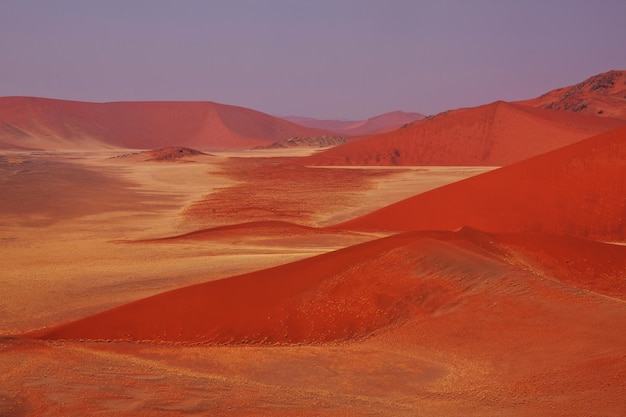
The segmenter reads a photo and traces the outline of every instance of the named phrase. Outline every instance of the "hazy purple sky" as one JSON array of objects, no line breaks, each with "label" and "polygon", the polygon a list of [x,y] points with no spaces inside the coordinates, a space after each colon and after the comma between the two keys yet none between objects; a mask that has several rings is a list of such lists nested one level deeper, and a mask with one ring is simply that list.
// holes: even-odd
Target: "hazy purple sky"
[{"label": "hazy purple sky", "polygon": [[612,69],[626,69],[626,0],[430,0],[204,0],[169,1],[149,0],[56,1],[0,0],[0,96],[25,95],[92,101],[165,100],[205,100],[244,106],[277,115],[300,115],[324,118],[360,119],[396,109],[432,114],[452,108],[473,106],[501,99],[514,100],[533,97],[550,89],[576,83],[592,75]]}]

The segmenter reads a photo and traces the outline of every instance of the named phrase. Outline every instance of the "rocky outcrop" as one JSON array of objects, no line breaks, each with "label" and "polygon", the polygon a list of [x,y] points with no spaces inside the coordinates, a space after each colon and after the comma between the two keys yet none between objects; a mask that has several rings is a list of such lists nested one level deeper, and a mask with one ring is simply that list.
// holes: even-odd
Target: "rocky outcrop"
[{"label": "rocky outcrop", "polygon": [[333,147],[347,143],[346,138],[340,136],[328,135],[319,135],[321,136],[301,137],[293,137],[286,140],[275,142],[267,146],[262,146],[256,147],[253,149],[269,149],[292,148],[298,147],[319,148]]}]

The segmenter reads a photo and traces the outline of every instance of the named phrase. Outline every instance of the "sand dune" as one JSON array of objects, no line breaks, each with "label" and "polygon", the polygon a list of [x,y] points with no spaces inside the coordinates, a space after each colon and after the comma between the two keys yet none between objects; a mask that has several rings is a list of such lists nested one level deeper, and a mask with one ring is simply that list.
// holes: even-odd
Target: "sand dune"
[{"label": "sand dune", "polygon": [[0,102],[0,144],[3,148],[44,149],[84,149],[110,147],[149,149],[171,146],[181,146],[207,150],[229,150],[269,144],[275,141],[292,137],[319,135],[322,131],[304,127],[249,109],[209,102],[129,102],[93,103],[26,97],[1,97]]},{"label": "sand dune", "polygon": [[400,111],[395,111],[369,118],[365,120],[353,121],[329,120],[323,120],[305,117],[293,116],[284,117],[284,119],[303,126],[321,129],[340,134],[350,136],[361,136],[387,132],[397,129],[406,124],[418,120],[422,120],[425,116],[419,113],[408,113]]},{"label": "sand dune", "polygon": [[465,225],[492,232],[518,231],[548,232],[611,241],[626,241],[626,161],[626,128],[620,128],[583,141],[524,161],[415,196],[369,214],[344,223],[338,226],[353,230],[393,230],[398,231],[431,229],[454,230]]},{"label": "sand dune", "polygon": [[449,111],[425,120],[413,123],[404,128],[392,132],[355,141],[312,156],[305,162],[314,165],[483,165],[500,166],[519,161],[564,146],[625,124],[622,120],[544,110],[501,101],[479,107]]},{"label": "sand dune", "polygon": [[356,246],[278,267],[226,279],[184,288],[142,300],[66,325],[43,331],[40,338],[81,339],[151,340],[191,342],[234,343],[242,342],[272,344],[277,343],[317,343],[364,336],[399,319],[406,307],[404,298],[413,280],[408,277],[398,277],[394,274],[383,274],[377,281],[357,272],[366,269],[373,273],[384,273],[389,264],[377,265],[372,260],[413,240],[413,236],[399,236]]},{"label": "sand dune", "polygon": [[520,102],[527,105],[554,110],[626,119],[626,70],[618,71],[615,70],[596,75],[578,84],[572,86],[556,89],[536,98]]},{"label": "sand dune", "polygon": [[[479,307],[472,304],[475,297],[489,296],[491,302],[511,298],[520,303],[546,301],[546,295],[519,278],[534,280],[547,277],[558,283],[557,287],[544,289],[566,297],[573,288],[594,298],[596,293],[620,297],[617,307],[623,304],[626,260],[626,247],[544,235],[489,235],[474,229],[465,228],[458,232],[411,232],[377,240],[278,267],[174,290],[128,304],[87,318],[34,333],[29,336],[50,339],[103,339],[136,341],[201,342],[223,344],[270,344],[317,343],[362,339],[389,329],[397,333],[407,322],[429,320],[439,315],[456,315],[460,305],[469,310]],[[584,254],[587,271],[601,271],[612,280],[603,284],[592,274],[577,274],[573,279],[570,274],[581,266],[578,261],[560,264],[559,260]],[[521,312],[506,311],[508,315],[515,316]],[[561,308],[558,301],[553,308]]]}]

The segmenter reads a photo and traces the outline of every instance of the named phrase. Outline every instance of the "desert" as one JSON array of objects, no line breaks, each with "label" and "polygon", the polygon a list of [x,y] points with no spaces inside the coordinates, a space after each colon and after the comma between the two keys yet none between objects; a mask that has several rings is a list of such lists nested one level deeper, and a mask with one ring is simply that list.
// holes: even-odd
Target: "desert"
[{"label": "desert", "polygon": [[[10,39],[0,96],[0,417],[47,416],[546,416],[626,416],[626,71],[604,69],[577,79],[602,52],[619,50],[619,25],[604,24],[580,36],[591,15],[615,22],[616,11],[600,16],[585,6],[584,20],[552,6],[538,13],[521,5],[474,8],[362,2],[357,10],[341,2],[293,6],[283,2],[234,2],[198,6],[94,4],[25,7],[9,2],[0,6],[0,14],[15,17],[0,27],[0,38]],[[547,58],[574,55],[577,71],[566,72]],[[574,21],[575,32],[556,18],[564,14]],[[565,42],[553,26],[579,42]],[[540,52],[555,41],[559,52]]]}]

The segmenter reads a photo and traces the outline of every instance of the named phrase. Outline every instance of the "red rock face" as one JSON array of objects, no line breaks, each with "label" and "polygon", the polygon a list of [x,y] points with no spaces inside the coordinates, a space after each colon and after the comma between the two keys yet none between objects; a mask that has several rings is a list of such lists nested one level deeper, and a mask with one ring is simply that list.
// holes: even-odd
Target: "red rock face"
[{"label": "red rock face", "polygon": [[465,226],[475,227],[482,230],[502,232],[506,231],[547,232],[612,241],[626,241],[626,235],[626,152],[626,128],[620,128],[543,155],[421,194],[340,225],[348,229],[369,230],[453,230]]},{"label": "red rock face", "polygon": [[618,71],[614,70],[594,76],[576,85],[553,90],[537,98],[524,101],[520,103],[532,106],[554,110],[587,114],[626,119],[626,71]]},{"label": "red rock face", "polygon": [[461,109],[443,113],[392,132],[355,141],[312,156],[307,159],[307,163],[321,165],[471,165],[503,166],[568,145],[596,134],[624,125],[625,121],[585,115],[557,112],[497,101],[488,105],[466,109]]}]

